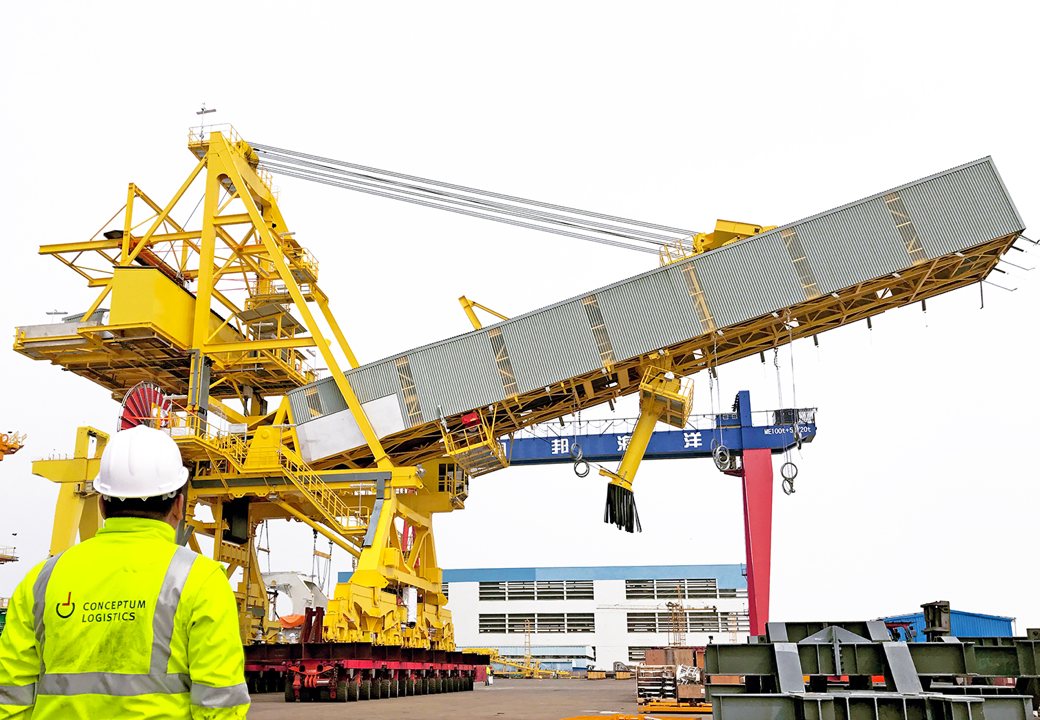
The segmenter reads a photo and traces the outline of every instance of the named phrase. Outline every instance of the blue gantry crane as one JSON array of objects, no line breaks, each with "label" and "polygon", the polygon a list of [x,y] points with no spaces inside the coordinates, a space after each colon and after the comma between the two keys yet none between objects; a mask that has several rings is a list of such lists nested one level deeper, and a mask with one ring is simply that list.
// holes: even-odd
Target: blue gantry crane
[{"label": "blue gantry crane", "polygon": [[[816,431],[816,408],[793,408],[752,412],[749,391],[739,391],[730,412],[691,416],[685,428],[653,432],[644,459],[667,459],[712,457],[720,471],[742,478],[745,536],[750,625],[756,629],[768,619],[770,581],[771,517],[773,486],[772,455],[785,453],[815,439]],[[522,430],[503,444],[511,465],[535,465],[572,462],[579,476],[587,476],[591,463],[620,461],[627,449],[636,420],[632,419],[574,420],[545,423]],[[788,457],[780,467],[784,492],[793,493],[797,468]]]}]

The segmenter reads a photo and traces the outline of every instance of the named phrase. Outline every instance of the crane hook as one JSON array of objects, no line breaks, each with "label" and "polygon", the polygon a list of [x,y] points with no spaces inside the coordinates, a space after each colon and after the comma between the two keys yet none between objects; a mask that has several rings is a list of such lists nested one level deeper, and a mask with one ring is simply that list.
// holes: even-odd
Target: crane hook
[{"label": "crane hook", "polygon": [[781,466],[780,471],[782,478],[782,489],[785,494],[789,496],[795,493],[794,481],[798,474],[798,468],[796,464],[788,460]]},{"label": "crane hook", "polygon": [[716,446],[712,452],[712,456],[717,469],[724,471],[730,467],[731,455],[729,448],[721,444]]}]

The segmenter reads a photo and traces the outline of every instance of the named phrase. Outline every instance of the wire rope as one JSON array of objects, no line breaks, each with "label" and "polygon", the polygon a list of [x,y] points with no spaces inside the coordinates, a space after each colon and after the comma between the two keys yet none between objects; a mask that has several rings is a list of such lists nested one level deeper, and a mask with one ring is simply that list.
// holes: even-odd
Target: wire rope
[{"label": "wire rope", "polygon": [[657,255],[657,250],[605,238],[601,238],[556,228],[540,226],[535,224],[463,209],[441,205],[436,203],[415,198],[408,198],[375,190],[356,187],[346,183],[336,181],[315,179],[304,174],[298,174],[290,172],[282,172],[281,174],[288,176],[352,190],[426,206],[515,226],[528,228],[603,244]]},{"label": "wire rope", "polygon": [[396,172],[300,152],[261,143],[249,142],[259,155],[275,154],[342,166],[364,172],[377,173],[401,179],[435,185],[449,189],[483,195],[503,200],[528,204],[548,209],[580,214],[605,220],[640,226],[645,228],[677,233],[685,235],[694,235],[695,231],[606,214],[499,193],[474,188]]},{"label": "wire rope", "polygon": [[357,183],[361,185],[409,195],[428,198],[449,203],[474,205],[487,209],[517,215],[542,219],[547,222],[557,222],[590,228],[662,246],[676,242],[679,238],[639,229],[624,228],[616,224],[598,222],[582,216],[572,217],[488,200],[480,196],[468,196],[396,181],[391,181],[371,175],[340,170],[318,163],[307,161],[287,161],[282,158],[263,163],[266,170],[276,173],[290,171],[301,173],[311,173],[320,177]]}]

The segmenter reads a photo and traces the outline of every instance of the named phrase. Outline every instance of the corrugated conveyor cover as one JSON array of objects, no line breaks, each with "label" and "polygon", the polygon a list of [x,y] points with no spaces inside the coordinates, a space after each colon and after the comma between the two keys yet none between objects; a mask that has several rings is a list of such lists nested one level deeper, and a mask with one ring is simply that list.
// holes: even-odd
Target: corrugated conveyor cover
[{"label": "corrugated conveyor cover", "polygon": [[[614,284],[494,325],[348,371],[347,376],[363,404],[383,398],[383,413],[399,407],[401,418],[383,419],[385,427],[413,427],[539,389],[604,367],[604,360],[620,362],[791,307],[797,304],[1019,232],[1025,227],[989,157],[934,175],[775,229],[673,265],[657,268]],[[344,408],[324,395],[339,392],[328,378],[290,393],[295,422],[302,425],[326,414],[305,400],[311,386],[320,386],[321,408]],[[415,385],[411,404],[400,373],[402,364]],[[600,323],[599,343],[594,327]]]}]

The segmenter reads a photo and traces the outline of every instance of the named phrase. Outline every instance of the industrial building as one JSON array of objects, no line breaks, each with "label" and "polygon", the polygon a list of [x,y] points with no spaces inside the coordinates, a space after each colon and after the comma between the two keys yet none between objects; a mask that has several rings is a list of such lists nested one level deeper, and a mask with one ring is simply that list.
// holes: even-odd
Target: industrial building
[{"label": "industrial building", "polygon": [[705,645],[711,642],[745,642],[749,631],[747,585],[741,564],[687,565],[454,569],[444,570],[444,586],[455,621],[456,644],[461,648],[495,647],[503,657],[524,657],[529,639],[531,657],[547,668],[564,670],[613,667],[614,662],[639,663],[647,648],[668,645],[678,632],[684,635],[684,644]]},{"label": "industrial building", "polygon": [[[1014,636],[1014,618],[952,609],[949,613],[950,634],[956,637],[970,638],[995,637],[1004,637],[1009,638]],[[882,619],[891,626],[900,625],[892,628],[900,638],[909,642],[924,642],[926,638],[926,624],[924,612],[890,616]]]}]

